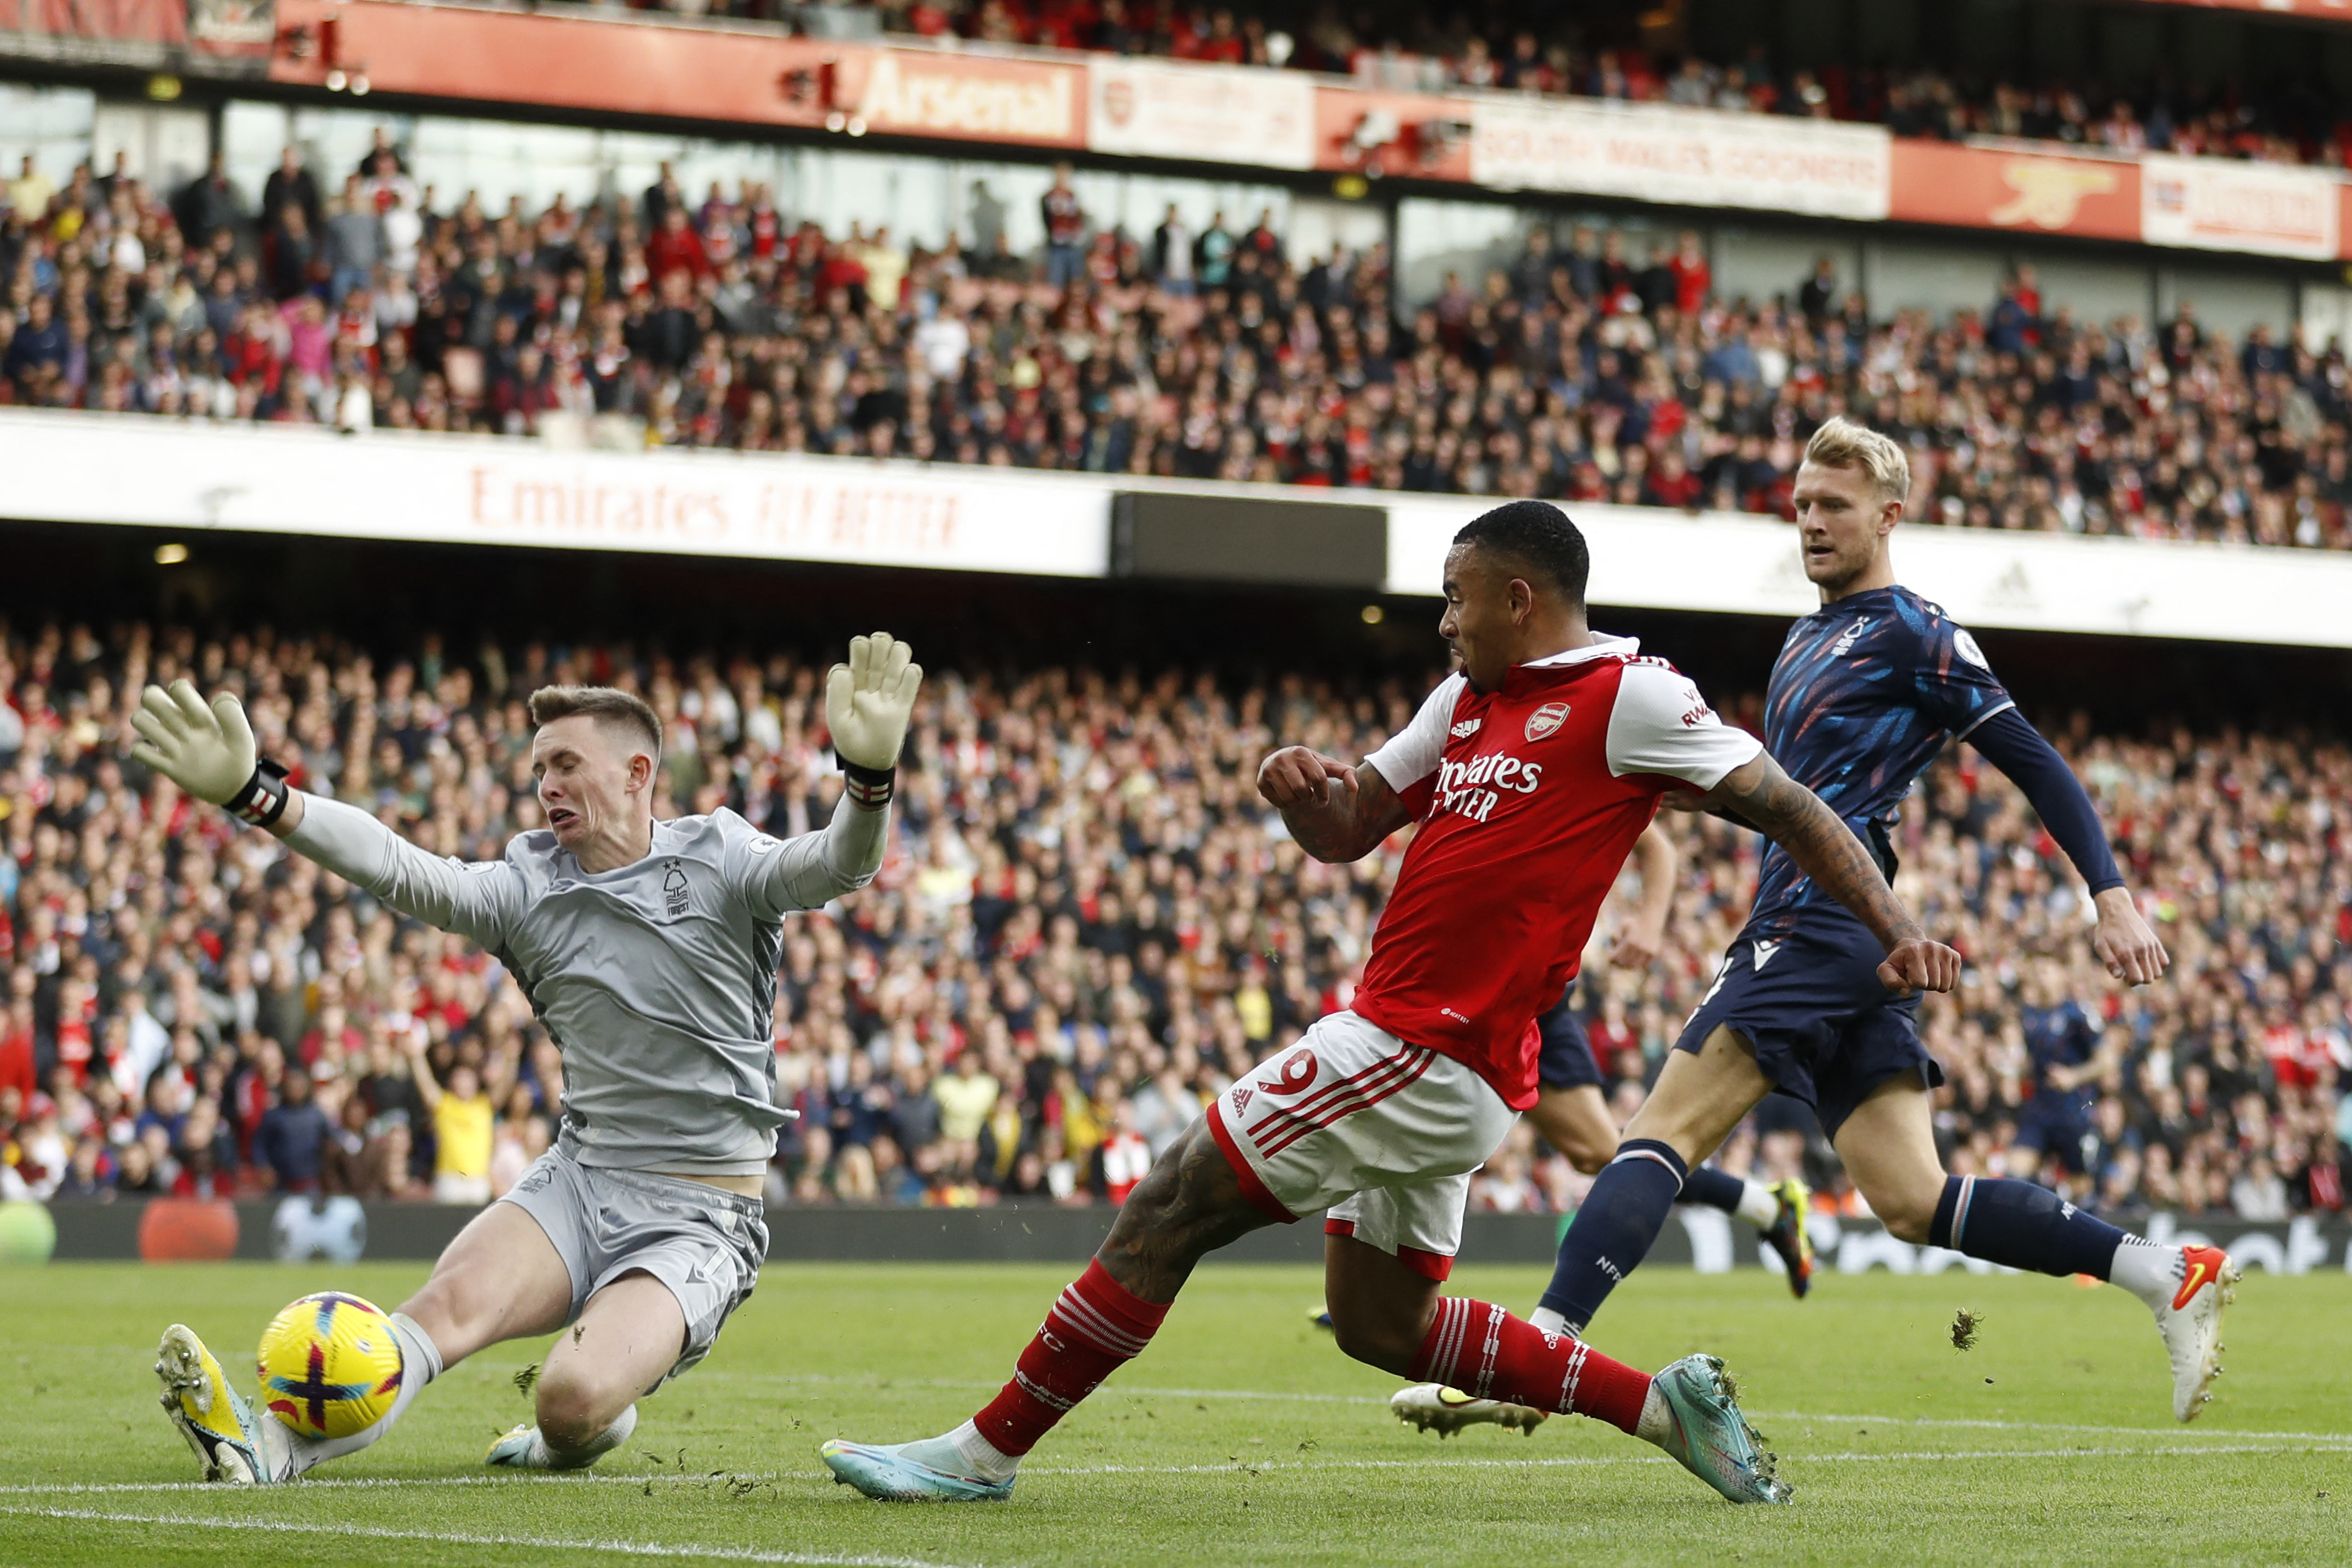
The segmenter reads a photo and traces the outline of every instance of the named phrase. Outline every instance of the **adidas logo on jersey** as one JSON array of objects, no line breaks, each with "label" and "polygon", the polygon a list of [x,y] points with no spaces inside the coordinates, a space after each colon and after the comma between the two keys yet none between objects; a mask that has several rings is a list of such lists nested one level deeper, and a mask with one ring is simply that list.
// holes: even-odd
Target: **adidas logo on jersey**
[{"label": "adidas logo on jersey", "polygon": [[1483,723],[1483,717],[1474,717],[1451,726],[1450,733],[1455,739],[1466,739],[1477,733]]}]

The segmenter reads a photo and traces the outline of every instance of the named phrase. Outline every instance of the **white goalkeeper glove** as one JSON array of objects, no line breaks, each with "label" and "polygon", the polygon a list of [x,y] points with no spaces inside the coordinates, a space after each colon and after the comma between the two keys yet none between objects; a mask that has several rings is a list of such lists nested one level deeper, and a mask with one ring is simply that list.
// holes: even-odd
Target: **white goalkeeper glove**
[{"label": "white goalkeeper glove", "polygon": [[141,738],[131,746],[132,758],[165,775],[194,797],[226,807],[255,826],[269,826],[282,814],[287,795],[283,770],[257,761],[256,740],[242,706],[233,694],[222,691],[208,707],[192,684],[184,679],[173,681],[169,690],[149,685],[130,721]]},{"label": "white goalkeeper glove", "polygon": [[[882,632],[851,640],[847,663],[833,667],[826,683],[826,715],[834,748],[850,779],[852,795],[864,805],[877,805],[887,801],[891,783],[887,776],[898,762],[923,673],[911,660],[911,647]],[[880,799],[871,798],[878,788]]]}]

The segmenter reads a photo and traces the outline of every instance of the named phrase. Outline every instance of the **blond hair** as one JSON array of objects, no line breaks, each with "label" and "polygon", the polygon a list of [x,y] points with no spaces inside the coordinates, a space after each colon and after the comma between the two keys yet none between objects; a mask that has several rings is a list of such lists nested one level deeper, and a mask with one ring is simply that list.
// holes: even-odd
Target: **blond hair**
[{"label": "blond hair", "polygon": [[567,716],[585,715],[604,725],[614,726],[645,743],[656,763],[661,755],[662,730],[658,717],[649,704],[633,693],[609,687],[574,686],[551,686],[539,689],[529,699],[529,714],[534,726],[542,726]]},{"label": "blond hair", "polygon": [[1886,436],[1841,416],[1832,417],[1818,428],[1807,444],[1802,460],[1827,468],[1863,469],[1879,490],[1884,500],[1906,501],[1910,487],[1910,467],[1902,447]]}]

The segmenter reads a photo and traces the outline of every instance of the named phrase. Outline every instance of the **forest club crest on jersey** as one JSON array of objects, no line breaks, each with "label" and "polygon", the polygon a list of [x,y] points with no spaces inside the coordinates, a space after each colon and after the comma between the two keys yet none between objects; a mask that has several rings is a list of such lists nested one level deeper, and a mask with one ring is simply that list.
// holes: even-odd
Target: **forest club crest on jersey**
[{"label": "forest club crest on jersey", "polygon": [[1570,712],[1570,705],[1565,702],[1550,702],[1540,707],[1528,716],[1524,726],[1525,739],[1530,742],[1544,740],[1558,731]]},{"label": "forest club crest on jersey", "polygon": [[689,904],[689,889],[688,880],[678,861],[672,859],[667,864],[662,885],[665,919],[676,919],[687,913]]}]

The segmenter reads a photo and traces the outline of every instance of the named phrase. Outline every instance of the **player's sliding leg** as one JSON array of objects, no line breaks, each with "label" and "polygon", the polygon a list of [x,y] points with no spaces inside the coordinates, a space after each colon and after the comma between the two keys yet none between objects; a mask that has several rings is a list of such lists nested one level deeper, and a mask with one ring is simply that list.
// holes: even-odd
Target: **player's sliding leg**
[{"label": "player's sliding leg", "polygon": [[1009,1497],[1021,1460],[1063,1416],[1147,1345],[1200,1258],[1274,1220],[1251,1204],[1204,1121],[1197,1121],[1158,1161],[1124,1203],[1107,1240],[1081,1277],[1062,1291],[1017,1363],[1013,1377],[990,1404],[949,1434],[912,1443],[880,1447],[830,1439],[821,1452],[837,1479],[870,1497],[897,1500],[992,1500]]},{"label": "player's sliding leg", "polygon": [[2170,1363],[2176,1419],[2192,1421],[2211,1398],[2210,1384],[2221,1373],[2221,1322],[2241,1275],[2226,1253],[2217,1247],[2155,1246],[2074,1207],[2046,1188],[2024,1181],[1947,1175],[1935,1153],[1928,1094],[1908,1078],[1882,1083],[1838,1128],[1832,1142],[1866,1201],[1892,1233],[1905,1240],[1946,1247],[2000,1265],[2056,1276],[2087,1275],[2126,1289],[2151,1308]]},{"label": "player's sliding leg", "polygon": [[165,1413],[194,1448],[209,1479],[248,1484],[290,1481],[316,1465],[367,1447],[392,1429],[422,1389],[448,1366],[498,1341],[551,1331],[570,1316],[572,1278],[541,1227],[517,1206],[499,1202],[476,1216],[443,1253],[425,1286],[391,1316],[403,1357],[401,1385],[391,1410],[363,1429],[338,1439],[302,1436],[243,1396],[193,1331],[174,1324],[159,1345],[157,1366]]},{"label": "player's sliding leg", "polygon": [[555,1470],[584,1468],[626,1441],[637,1424],[636,1398],[656,1386],[678,1362],[688,1344],[685,1314],[669,1288],[648,1273],[632,1273],[596,1291],[571,1331],[558,1334],[534,1385],[535,1423],[519,1425],[494,1443],[486,1461],[493,1467]]}]

